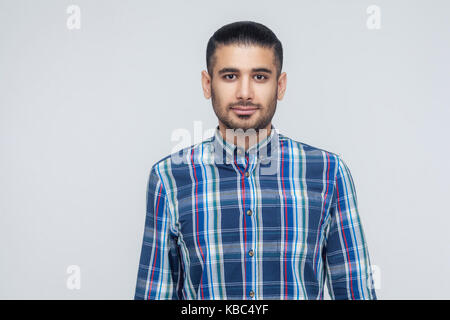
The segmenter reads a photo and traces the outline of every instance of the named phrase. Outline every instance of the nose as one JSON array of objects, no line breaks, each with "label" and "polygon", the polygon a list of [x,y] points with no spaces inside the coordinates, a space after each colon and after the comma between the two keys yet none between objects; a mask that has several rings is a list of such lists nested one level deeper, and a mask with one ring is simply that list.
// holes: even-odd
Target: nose
[{"label": "nose", "polygon": [[242,76],[240,80],[238,86],[237,92],[236,94],[236,98],[240,100],[250,100],[254,98],[254,94],[252,86],[251,81],[248,76]]}]

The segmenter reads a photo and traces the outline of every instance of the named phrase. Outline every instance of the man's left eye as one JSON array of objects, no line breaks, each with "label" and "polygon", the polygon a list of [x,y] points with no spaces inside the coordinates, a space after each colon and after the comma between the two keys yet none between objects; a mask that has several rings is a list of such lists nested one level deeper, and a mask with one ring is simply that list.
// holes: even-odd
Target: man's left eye
[{"label": "man's left eye", "polygon": [[262,80],[268,78],[266,76],[262,75],[256,75],[256,77],[263,77],[257,80]]}]

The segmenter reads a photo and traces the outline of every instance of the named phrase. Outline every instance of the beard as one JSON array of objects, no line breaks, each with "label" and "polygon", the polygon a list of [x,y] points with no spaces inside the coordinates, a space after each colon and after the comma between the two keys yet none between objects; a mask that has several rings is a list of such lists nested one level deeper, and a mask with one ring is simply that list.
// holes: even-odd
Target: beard
[{"label": "beard", "polygon": [[[243,102],[238,104],[244,106],[255,106],[259,107],[258,111],[254,114],[250,115],[235,115],[228,106],[226,107],[221,106],[220,98],[218,100],[213,88],[211,86],[211,98],[214,112],[219,120],[224,124],[227,129],[234,129],[232,130],[242,129],[244,132],[249,129],[254,129],[257,133],[261,129],[267,128],[271,121],[275,113],[277,104],[278,94],[277,88],[275,88],[275,92],[269,104],[264,108],[258,105]],[[239,119],[233,119],[237,117]]]}]

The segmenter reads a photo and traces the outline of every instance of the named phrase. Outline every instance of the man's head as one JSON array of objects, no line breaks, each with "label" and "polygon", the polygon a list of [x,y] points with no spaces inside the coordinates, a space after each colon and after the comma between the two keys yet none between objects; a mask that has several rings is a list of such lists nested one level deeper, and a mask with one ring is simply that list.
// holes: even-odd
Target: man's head
[{"label": "man's head", "polygon": [[281,73],[283,58],[282,44],[272,31],[263,25],[255,22],[246,21],[227,24],[215,32],[208,42],[206,58],[208,72],[202,70],[202,83],[204,94],[207,99],[211,97],[213,108],[218,118],[221,131],[227,129],[241,129],[245,130],[253,128],[257,131],[261,129],[270,129],[272,119],[275,113],[277,101],[283,98],[286,86],[286,72]]}]

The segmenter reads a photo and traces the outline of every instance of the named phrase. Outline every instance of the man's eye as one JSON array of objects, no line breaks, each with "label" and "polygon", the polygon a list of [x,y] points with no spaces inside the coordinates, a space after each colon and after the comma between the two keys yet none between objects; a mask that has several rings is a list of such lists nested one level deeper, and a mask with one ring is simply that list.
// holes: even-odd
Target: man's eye
[{"label": "man's eye", "polygon": [[[232,77],[236,75],[232,74],[227,74],[229,75],[225,75],[224,78],[228,80],[233,80],[233,78]],[[258,77],[257,80],[263,80],[267,79],[267,77],[263,75],[255,75],[255,77]]]}]

